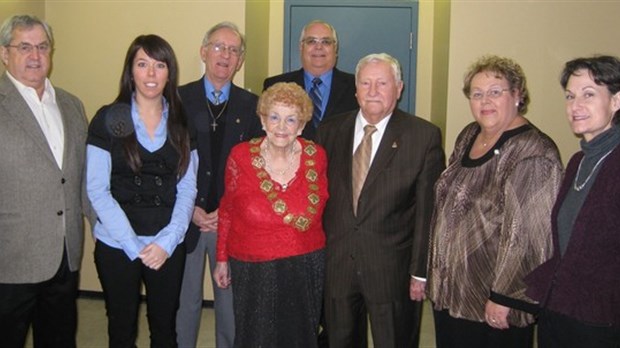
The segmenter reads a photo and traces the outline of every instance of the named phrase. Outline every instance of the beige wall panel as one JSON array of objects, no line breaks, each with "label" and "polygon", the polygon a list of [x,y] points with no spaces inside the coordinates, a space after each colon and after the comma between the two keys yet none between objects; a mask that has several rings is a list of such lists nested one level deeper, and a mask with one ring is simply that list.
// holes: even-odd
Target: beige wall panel
[{"label": "beige wall panel", "polygon": [[522,66],[526,74],[532,101],[526,117],[553,138],[560,148],[564,165],[578,148],[578,139],[571,134],[564,113],[563,93],[559,84],[559,74],[565,62],[575,57],[602,53],[620,55],[620,47],[616,33],[620,28],[617,17],[620,12],[620,2],[586,1],[561,1],[539,0],[523,2],[517,1],[486,1],[461,0],[452,2],[448,94],[446,149],[451,153],[456,136],[465,125],[473,120],[467,100],[461,92],[463,75],[468,65],[481,55],[489,53],[512,57]]},{"label": "beige wall panel", "polygon": [[264,79],[268,76],[270,33],[270,4],[268,1],[256,0],[248,0],[246,10],[247,15],[246,20],[246,47],[245,75],[245,88],[258,95],[261,94]]},{"label": "beige wall panel", "polygon": [[432,82],[432,76],[434,64],[433,55],[433,39],[434,7],[433,2],[429,1],[419,2],[418,13],[419,13],[417,35],[418,46],[416,51],[417,57],[416,77],[415,114],[430,121],[432,114],[431,107],[431,103],[433,95]]},{"label": "beige wall panel", "polygon": [[283,32],[284,24],[284,0],[270,0],[270,6],[269,11],[270,15],[269,22],[269,38],[268,47],[269,51],[268,66],[268,72],[267,76],[274,76],[283,72],[283,50],[284,30]]}]

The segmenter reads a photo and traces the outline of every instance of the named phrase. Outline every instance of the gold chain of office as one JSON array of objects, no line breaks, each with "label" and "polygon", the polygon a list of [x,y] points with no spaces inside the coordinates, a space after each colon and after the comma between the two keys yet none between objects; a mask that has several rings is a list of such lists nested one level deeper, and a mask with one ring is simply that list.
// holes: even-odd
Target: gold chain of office
[{"label": "gold chain of office", "polygon": [[288,211],[288,206],[285,200],[279,197],[279,191],[275,189],[275,184],[267,173],[265,160],[260,154],[261,137],[250,140],[250,150],[251,163],[255,170],[260,183],[259,187],[271,204],[273,210],[278,216],[282,216],[285,224],[290,225],[299,231],[304,232],[308,230],[314,217],[318,211],[318,205],[321,201],[318,193],[319,187],[317,183],[318,179],[318,174],[316,170],[316,161],[314,156],[317,150],[313,143],[308,143],[303,147],[303,151],[309,158],[305,159],[304,163],[306,168],[304,176],[308,186],[307,205],[304,212],[296,215]]}]

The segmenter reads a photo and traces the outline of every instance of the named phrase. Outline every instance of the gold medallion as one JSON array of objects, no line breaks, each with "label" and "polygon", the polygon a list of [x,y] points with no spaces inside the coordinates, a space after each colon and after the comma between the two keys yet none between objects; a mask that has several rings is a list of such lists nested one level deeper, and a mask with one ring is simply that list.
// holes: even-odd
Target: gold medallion
[{"label": "gold medallion", "polygon": [[310,181],[315,183],[318,178],[318,173],[313,169],[308,169],[306,173],[306,178]]},{"label": "gold medallion", "polygon": [[270,192],[273,188],[274,185],[272,181],[266,179],[262,181],[260,185],[261,190],[262,190],[267,193],[268,192]]},{"label": "gold medallion", "polygon": [[285,202],[281,199],[277,199],[273,204],[273,210],[279,215],[283,214],[287,210],[287,206]]},{"label": "gold medallion", "polygon": [[300,216],[299,216],[295,222],[295,227],[301,231],[306,231],[308,228],[310,224],[310,220],[302,215]]},{"label": "gold medallion", "polygon": [[305,149],[304,148],[305,153],[309,155],[309,156],[313,156],[317,151],[315,146],[313,145],[315,144],[311,144],[307,145]]}]

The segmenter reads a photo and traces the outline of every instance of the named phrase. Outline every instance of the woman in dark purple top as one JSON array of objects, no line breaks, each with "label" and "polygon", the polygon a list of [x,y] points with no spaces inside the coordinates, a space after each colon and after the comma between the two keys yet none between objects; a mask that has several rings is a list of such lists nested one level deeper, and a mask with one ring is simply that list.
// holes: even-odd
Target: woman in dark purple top
[{"label": "woman in dark purple top", "polygon": [[526,294],[540,302],[543,309],[539,318],[538,348],[564,348],[581,347],[620,348],[620,220],[617,215],[620,210],[620,148],[620,129],[616,124],[620,108],[620,61],[617,57],[600,56],[589,58],[580,58],[567,62],[560,80],[565,93],[567,117],[573,132],[581,138],[581,151],[574,155],[569,162],[564,180],[552,213],[554,256],[530,274],[526,280],[529,286]]}]

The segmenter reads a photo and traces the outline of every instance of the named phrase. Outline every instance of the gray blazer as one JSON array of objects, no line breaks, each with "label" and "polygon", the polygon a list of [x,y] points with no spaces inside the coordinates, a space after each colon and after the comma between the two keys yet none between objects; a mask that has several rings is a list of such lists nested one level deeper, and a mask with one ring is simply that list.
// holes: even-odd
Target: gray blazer
[{"label": "gray blazer", "polygon": [[28,105],[5,73],[0,78],[0,283],[33,283],[45,281],[53,277],[59,268],[65,245],[71,271],[78,271],[81,261],[84,234],[83,227],[82,204],[89,205],[85,194],[84,175],[85,150],[87,125],[83,104],[74,96],[55,86],[57,102],[63,119],[65,143],[64,147],[63,170],[59,169],[43,133]]}]

